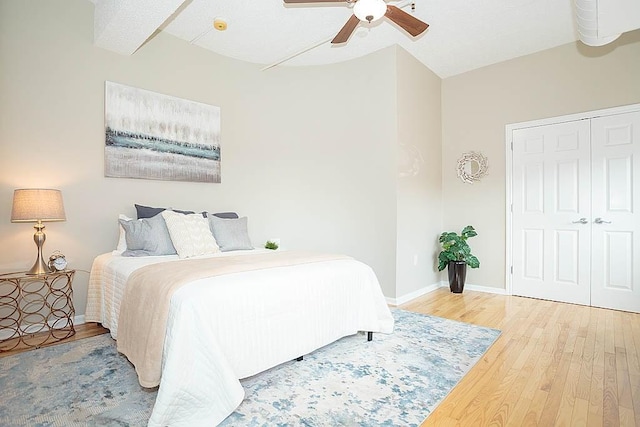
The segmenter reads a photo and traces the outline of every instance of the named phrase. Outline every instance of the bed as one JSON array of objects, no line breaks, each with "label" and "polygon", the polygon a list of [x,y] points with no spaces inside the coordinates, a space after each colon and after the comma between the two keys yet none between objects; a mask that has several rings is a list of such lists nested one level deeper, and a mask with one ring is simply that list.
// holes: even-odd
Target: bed
[{"label": "bed", "polygon": [[[158,394],[149,422],[149,426],[209,426],[218,424],[238,406],[245,395],[239,380],[256,374],[284,362],[296,359],[338,339],[361,331],[391,333],[393,329],[393,320],[373,270],[362,262],[346,257],[320,257],[298,263],[268,264],[263,268],[229,272],[211,277],[190,276],[186,283],[171,294],[165,325],[159,325],[164,344],[149,357],[161,359]],[[299,255],[294,251],[272,251],[255,249],[232,251],[180,259],[177,255],[126,257],[115,251],[95,257],[90,276],[86,321],[101,323],[118,343],[126,337],[134,343],[140,339],[137,322],[120,315],[124,303],[140,313],[151,312],[148,302],[132,302],[128,293],[137,274],[145,270],[177,268],[186,262],[193,262],[182,271],[190,271],[196,263],[243,264],[245,260],[283,258]],[[143,386],[154,386],[154,379],[142,381],[137,362],[132,360]],[[364,334],[362,346],[368,345]]]}]

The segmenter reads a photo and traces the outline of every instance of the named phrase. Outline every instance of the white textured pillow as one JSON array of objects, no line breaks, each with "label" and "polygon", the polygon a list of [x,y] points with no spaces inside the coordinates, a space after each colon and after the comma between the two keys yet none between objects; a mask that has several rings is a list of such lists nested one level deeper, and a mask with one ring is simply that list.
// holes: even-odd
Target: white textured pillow
[{"label": "white textured pillow", "polygon": [[179,257],[185,258],[219,252],[220,250],[210,230],[208,219],[203,217],[202,214],[190,214],[186,215],[167,210],[164,210],[161,214],[165,220],[173,244]]}]

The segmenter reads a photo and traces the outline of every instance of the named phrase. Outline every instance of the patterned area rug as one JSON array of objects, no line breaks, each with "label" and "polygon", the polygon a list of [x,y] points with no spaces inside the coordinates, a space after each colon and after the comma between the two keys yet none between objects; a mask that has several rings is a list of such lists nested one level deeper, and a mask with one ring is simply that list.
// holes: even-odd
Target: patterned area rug
[{"label": "patterned area rug", "polygon": [[[304,357],[302,362],[289,362],[242,381],[246,394],[245,400],[221,425],[226,426],[367,426],[417,426],[423,421],[486,351],[499,335],[500,331],[401,310],[393,310],[396,323],[394,334],[375,334],[373,342],[367,342],[363,334],[347,337]],[[156,389],[144,389],[140,387],[134,370],[125,357],[117,353],[114,342],[108,334],[6,357],[0,359],[0,426],[145,426],[150,415],[156,395]]]}]

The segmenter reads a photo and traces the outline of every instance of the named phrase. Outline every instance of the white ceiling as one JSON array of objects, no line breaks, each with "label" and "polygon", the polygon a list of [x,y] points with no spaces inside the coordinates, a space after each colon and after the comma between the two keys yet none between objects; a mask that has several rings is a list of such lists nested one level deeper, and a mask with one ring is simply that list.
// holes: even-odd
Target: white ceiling
[{"label": "white ceiling", "polygon": [[[415,0],[415,16],[431,25],[427,31],[415,39],[385,19],[370,25],[362,22],[346,44],[336,46],[329,43],[353,13],[346,3],[286,5],[280,0],[115,0],[93,0],[96,4],[96,45],[99,39],[98,28],[113,28],[108,21],[122,20],[130,14],[135,20],[135,29],[144,26],[144,17],[149,16],[148,28],[157,29],[158,14],[165,14],[165,22],[159,27],[165,32],[222,55],[267,66],[295,56],[278,66],[295,66],[334,63],[362,56],[394,44],[400,45],[440,77],[444,78],[488,65],[578,40],[571,0]],[[228,29],[223,32],[213,29],[213,19],[222,16],[228,24]],[[132,32],[121,33],[123,41],[131,42]],[[407,4],[402,2],[389,1],[389,4]],[[411,8],[407,6],[402,9],[411,13]],[[109,10],[105,12],[105,4],[109,4]]]}]

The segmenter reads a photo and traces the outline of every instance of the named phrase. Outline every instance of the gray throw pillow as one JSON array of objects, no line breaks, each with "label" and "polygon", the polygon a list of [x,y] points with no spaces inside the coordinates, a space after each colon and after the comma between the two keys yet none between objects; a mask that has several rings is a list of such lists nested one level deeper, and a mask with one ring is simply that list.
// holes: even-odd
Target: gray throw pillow
[{"label": "gray throw pillow", "polygon": [[118,220],[125,232],[125,238],[127,246],[127,250],[122,253],[122,256],[150,256],[175,255],[176,251],[171,240],[167,226],[161,214],[154,216],[154,217],[129,221],[121,219]]},{"label": "gray throw pillow", "polygon": [[[221,212],[211,214],[219,218],[232,219],[236,219],[238,218],[238,214],[234,212]],[[203,212],[203,216],[207,217],[208,212]],[[211,215],[210,212],[209,215]]]},{"label": "gray throw pillow", "polygon": [[[153,217],[167,209],[167,208],[160,208],[146,206],[142,205],[134,204],[137,214],[137,219],[148,218]],[[238,218],[237,213],[233,212],[221,212],[219,213],[212,214],[220,218]],[[168,209],[179,213],[186,214],[192,214],[196,212],[192,211],[178,210],[176,209],[169,208]],[[200,213],[204,216],[203,217],[207,218],[207,212],[205,211]]]},{"label": "gray throw pillow", "polygon": [[[166,209],[167,208],[159,208],[146,206],[142,205],[134,204],[137,214],[138,219],[154,217]],[[193,211],[187,211],[174,209],[170,209],[176,212],[184,214],[193,214]]]},{"label": "gray throw pillow", "polygon": [[210,228],[219,247],[222,252],[238,250],[253,249],[248,233],[247,221],[247,217],[232,219],[231,218],[225,219],[209,214],[208,216]]}]

